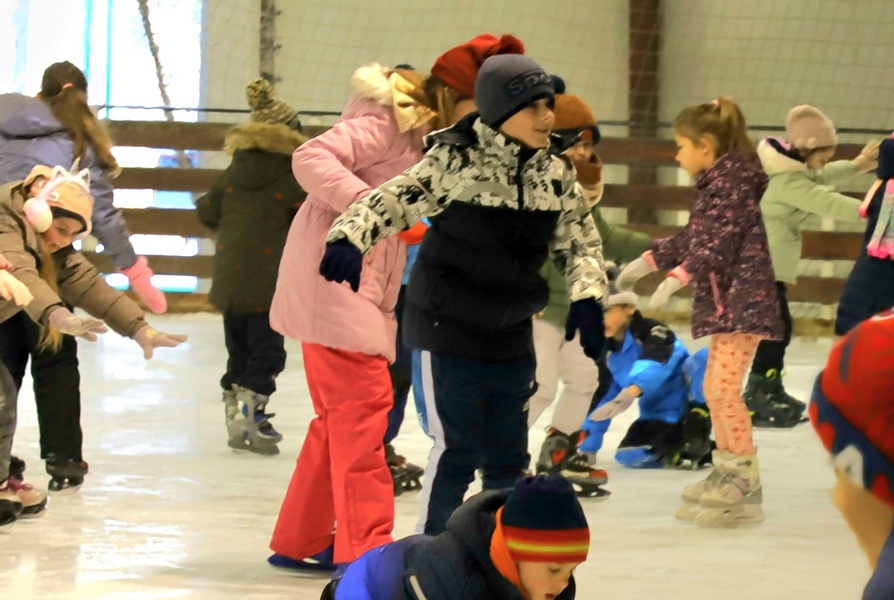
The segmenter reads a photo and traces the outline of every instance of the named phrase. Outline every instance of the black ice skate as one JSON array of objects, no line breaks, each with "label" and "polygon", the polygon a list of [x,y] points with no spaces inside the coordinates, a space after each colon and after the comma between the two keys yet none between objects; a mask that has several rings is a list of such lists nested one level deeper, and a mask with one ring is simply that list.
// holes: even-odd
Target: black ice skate
[{"label": "black ice skate", "polygon": [[805,404],[797,400],[786,393],[782,384],[781,378],[775,370],[771,370],[766,375],[750,374],[746,388],[743,395],[747,407],[752,417],[752,424],[756,427],[779,428],[790,428],[807,421],[804,416]]},{"label": "black ice skate", "polygon": [[680,425],[681,445],[676,457],[672,464],[675,468],[686,467],[695,470],[712,464],[712,455],[715,445],[710,439],[711,426],[710,415],[706,407],[693,405],[684,417]]},{"label": "black ice skate", "polygon": [[570,482],[579,496],[601,500],[607,499],[611,492],[601,487],[608,482],[608,474],[603,470],[593,467],[588,456],[577,451],[577,447],[582,440],[583,432],[576,432],[567,436],[561,432],[553,430],[547,437],[542,446],[540,456],[536,465],[536,474],[559,474]]},{"label": "black ice skate", "polygon": [[76,491],[82,484],[84,480],[84,476],[89,472],[88,464],[82,460],[78,461],[62,457],[58,457],[51,455],[47,458],[46,465],[46,471],[51,477],[48,487],[50,492]]},{"label": "black ice skate", "polygon": [[408,462],[404,456],[397,454],[391,444],[385,444],[386,460],[394,480],[395,496],[398,496],[405,491],[415,491],[421,489],[422,485],[420,479],[424,472],[423,468]]}]

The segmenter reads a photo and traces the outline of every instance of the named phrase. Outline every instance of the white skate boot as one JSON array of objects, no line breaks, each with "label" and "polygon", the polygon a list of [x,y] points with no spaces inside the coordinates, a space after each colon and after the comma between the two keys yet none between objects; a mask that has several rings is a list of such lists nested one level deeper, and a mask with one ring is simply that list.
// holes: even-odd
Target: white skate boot
[{"label": "white skate boot", "polygon": [[757,524],[764,521],[765,515],[762,509],[762,489],[760,481],[758,461],[756,455],[738,455],[733,459],[725,461],[721,467],[723,478],[711,489],[706,491],[698,500],[702,509],[694,520],[698,526],[708,528],[724,528]]}]

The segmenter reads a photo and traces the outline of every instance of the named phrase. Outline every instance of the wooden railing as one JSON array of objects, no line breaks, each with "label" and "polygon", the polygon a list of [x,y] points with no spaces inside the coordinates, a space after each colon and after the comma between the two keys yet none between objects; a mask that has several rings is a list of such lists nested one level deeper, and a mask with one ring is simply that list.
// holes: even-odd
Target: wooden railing
[{"label": "wooden railing", "polygon": [[[183,150],[221,150],[226,133],[232,125],[217,123],[181,123],[113,121],[107,123],[117,145]],[[680,186],[608,184],[602,202],[603,207],[629,209],[633,215],[641,209],[688,211],[694,198],[693,188]],[[115,182],[117,188],[204,193],[223,172],[215,169],[163,168],[126,168]],[[644,167],[674,166],[675,147],[671,141],[648,139],[604,138],[599,144],[599,152],[605,164]],[[193,210],[150,209],[123,211],[131,232],[141,234],[164,234],[195,238],[212,238],[214,234],[200,224]],[[805,231],[802,258],[820,260],[854,260],[860,253],[862,234],[830,231]],[[790,289],[790,301],[835,304],[840,297],[845,280],[824,277],[802,277]],[[157,274],[193,275],[205,280],[211,276],[213,256],[180,257],[150,256],[148,261]],[[171,311],[213,310],[204,294],[168,294]],[[673,234],[679,228],[647,223],[629,223],[630,227],[657,237]],[[644,280],[637,289],[642,294],[650,293],[661,279],[657,274]],[[861,149],[854,145],[841,145],[835,158],[853,158]],[[112,270],[111,262],[101,254],[86,253],[101,270]],[[325,127],[307,127],[308,135],[318,135]]]}]

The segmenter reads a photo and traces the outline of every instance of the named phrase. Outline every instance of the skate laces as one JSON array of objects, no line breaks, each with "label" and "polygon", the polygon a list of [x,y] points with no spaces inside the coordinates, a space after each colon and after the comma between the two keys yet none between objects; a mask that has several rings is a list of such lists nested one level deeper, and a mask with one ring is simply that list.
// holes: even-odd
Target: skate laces
[{"label": "skate laces", "polygon": [[29,484],[21,482],[14,478],[10,478],[7,482],[7,488],[17,493],[21,491],[29,491],[33,490],[33,486]]}]

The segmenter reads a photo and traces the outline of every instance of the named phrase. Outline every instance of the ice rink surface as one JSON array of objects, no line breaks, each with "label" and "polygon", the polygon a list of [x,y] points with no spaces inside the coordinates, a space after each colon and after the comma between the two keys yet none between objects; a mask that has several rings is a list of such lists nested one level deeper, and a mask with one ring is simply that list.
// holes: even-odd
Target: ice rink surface
[{"label": "ice rink surface", "polygon": [[[268,540],[312,411],[305,384],[298,345],[290,341],[288,365],[269,408],[277,413],[274,424],[285,437],[276,458],[234,453],[227,447],[219,385],[226,356],[220,319],[212,315],[151,317],[152,324],[168,332],[189,334],[190,342],[176,349],[163,349],[147,364],[135,342],[107,333],[98,344],[80,343],[85,450],[91,471],[79,492],[52,496],[45,518],[20,522],[0,537],[0,596],[11,599],[74,598],[113,600],[193,598],[228,600],[316,599],[326,580],[284,574],[266,565]],[[831,466],[808,424],[782,431],[757,430],[767,521],[759,527],[740,530],[705,530],[673,520],[682,487],[705,476],[706,472],[624,470],[612,460],[613,450],[636,415],[634,409],[615,420],[599,463],[609,471],[612,496],[606,503],[583,502],[593,534],[589,560],[577,570],[578,599],[659,598],[663,600],[857,599],[870,574],[866,560],[829,499],[834,477]],[[37,423],[29,379],[19,400],[19,421],[14,452],[28,462],[27,480],[44,488],[48,482],[39,455]],[[796,340],[789,351],[787,386],[792,394],[805,400],[832,342]],[[410,410],[395,447],[413,462],[424,466],[429,444]],[[418,493],[398,497],[395,536],[409,535],[415,526]],[[549,412],[531,435],[530,450],[537,453]]]}]

